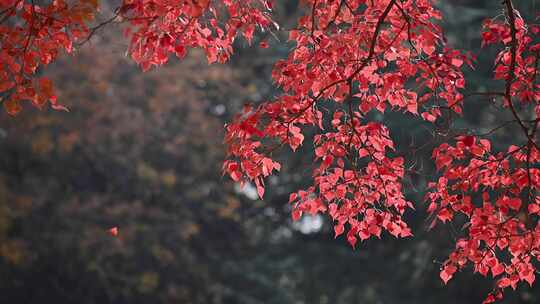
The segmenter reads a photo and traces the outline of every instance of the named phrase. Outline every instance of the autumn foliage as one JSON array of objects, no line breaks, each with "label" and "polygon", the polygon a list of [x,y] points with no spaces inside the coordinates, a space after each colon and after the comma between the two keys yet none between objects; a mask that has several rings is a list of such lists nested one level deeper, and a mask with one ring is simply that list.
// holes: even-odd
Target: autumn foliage
[{"label": "autumn foliage", "polygon": [[[313,160],[311,186],[290,194],[293,220],[305,214],[327,213],[334,222],[335,238],[343,234],[351,246],[358,246],[358,242],[387,233],[399,238],[413,235],[403,215],[427,205],[431,229],[440,223],[464,222],[454,250],[441,267],[440,277],[446,284],[457,271],[467,268],[494,279],[494,287],[484,303],[490,303],[502,298],[506,287],[516,288],[521,280],[531,285],[535,280],[540,254],[540,150],[537,130],[540,123],[540,86],[537,82],[540,53],[540,27],[535,20],[524,20],[510,0],[503,1],[501,15],[485,20],[481,34],[483,47],[497,48],[499,52],[494,60],[492,90],[465,94],[465,69],[474,70],[476,54],[453,48],[446,40],[440,22],[443,17],[430,0],[377,1],[357,0],[303,0],[306,13],[288,33],[292,48],[288,57],[275,63],[272,78],[283,94],[257,105],[247,105],[226,128],[227,159],[222,168],[235,182],[254,182],[261,199],[265,191],[265,178],[281,170],[275,154],[287,146],[298,153],[303,145]],[[91,39],[98,30],[113,22],[123,22],[129,44],[128,53],[145,70],[166,63],[172,53],[182,59],[190,48],[202,49],[210,63],[227,61],[232,56],[234,40],[242,35],[250,44],[256,31],[276,32],[281,30],[272,17],[272,2],[264,0],[198,0],[168,1],[126,0],[103,22],[94,21],[99,5],[94,1],[44,1],[0,0],[0,92],[7,114],[16,115],[27,102],[39,108],[49,105],[55,109],[67,109],[57,101],[51,81],[40,75],[40,68],[52,62],[61,51],[69,53]],[[439,174],[428,185],[426,203],[408,201],[404,194],[406,175],[417,172],[415,166],[408,166],[407,151],[400,151],[392,139],[392,130],[372,114],[398,112],[411,119],[418,117],[439,133],[442,144],[434,145],[432,156]],[[472,96],[486,96],[513,116],[512,121],[495,124],[493,130],[515,124],[520,130],[513,145],[495,149],[489,135],[452,131],[452,121],[462,114],[465,105]],[[269,44],[264,40],[258,45],[265,49]]]}]

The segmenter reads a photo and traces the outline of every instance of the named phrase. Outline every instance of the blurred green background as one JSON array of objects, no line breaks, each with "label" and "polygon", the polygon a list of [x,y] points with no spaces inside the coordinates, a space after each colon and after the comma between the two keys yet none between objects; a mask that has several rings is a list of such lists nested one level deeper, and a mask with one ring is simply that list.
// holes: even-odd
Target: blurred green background
[{"label": "blurred green background", "polygon": [[[221,174],[221,163],[224,158],[223,125],[247,102],[260,102],[279,93],[270,80],[272,62],[287,55],[291,45],[286,44],[286,33],[259,33],[258,39],[270,41],[270,49],[249,47],[239,40],[237,53],[229,64],[208,66],[203,54],[193,50],[184,61],[173,60],[165,66],[143,74],[125,54],[126,44],[121,35],[121,26],[112,25],[79,50],[76,56],[63,58],[45,71],[57,84],[59,101],[71,109],[70,113],[28,108],[14,119],[2,112],[0,119],[0,303],[30,303],[133,304],[142,303],[337,304],[480,303],[493,286],[491,281],[469,271],[460,273],[445,287],[438,276],[440,264],[451,250],[454,236],[450,227],[440,226],[428,233],[423,198],[424,177],[411,175],[407,196],[415,202],[417,211],[407,214],[416,237],[399,241],[385,234],[382,240],[364,242],[353,251],[342,237],[334,241],[331,223],[325,217],[305,217],[295,223],[291,222],[287,202],[289,193],[309,183],[309,141],[300,153],[283,152],[281,158],[286,161],[281,175],[269,179],[265,202],[258,200],[253,187],[240,188]],[[476,71],[468,70],[468,88],[473,91],[495,88],[502,84],[490,80],[496,48],[480,49],[481,20],[502,13],[499,1],[442,1],[437,5],[444,11],[447,39],[451,45],[470,50],[479,56]],[[482,131],[505,119],[505,113],[481,99],[471,100],[454,127],[465,130]],[[425,124],[409,116],[394,114],[385,118],[395,139],[402,147],[428,140],[431,131]],[[297,1],[277,1],[276,13],[283,28],[291,28],[302,11]],[[504,303],[539,303],[540,289],[521,286],[516,293],[507,293]],[[532,20],[540,3],[529,1],[515,1],[523,16]],[[421,163],[425,170],[431,170],[430,149],[409,156],[408,162]],[[510,127],[493,134],[492,138],[503,146],[515,140]],[[108,235],[106,229],[118,225],[120,233],[117,239]]]}]

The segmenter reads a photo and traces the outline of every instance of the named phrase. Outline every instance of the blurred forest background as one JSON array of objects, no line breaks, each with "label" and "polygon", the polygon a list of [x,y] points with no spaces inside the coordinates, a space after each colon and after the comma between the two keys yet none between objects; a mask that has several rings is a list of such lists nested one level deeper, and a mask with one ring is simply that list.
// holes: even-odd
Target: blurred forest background
[{"label": "blurred forest background", "polygon": [[[2,113],[0,121],[0,303],[68,303],[93,304],[126,303],[285,304],[480,303],[492,287],[484,278],[471,272],[460,273],[445,287],[438,276],[440,264],[451,250],[452,240],[459,232],[443,225],[428,233],[422,190],[425,186],[425,176],[411,176],[408,197],[416,203],[417,211],[408,215],[416,237],[399,241],[385,234],[382,241],[361,242],[355,251],[341,238],[334,240],[332,227],[326,218],[305,216],[298,223],[290,221],[288,193],[309,183],[307,157],[284,150],[281,157],[287,159],[281,175],[270,179],[264,202],[259,200],[253,187],[240,188],[221,174],[221,163],[224,158],[223,125],[247,102],[257,103],[278,93],[270,79],[272,62],[287,55],[286,30],[276,35],[260,32],[258,38],[269,42],[270,48],[249,47],[240,39],[237,53],[229,64],[208,66],[203,54],[194,51],[183,61],[174,60],[163,67],[144,73],[125,55],[126,46],[121,25],[113,25],[100,32],[74,56],[67,56],[45,71],[58,84],[58,100],[69,107],[71,112],[28,109],[15,118]],[[471,50],[479,56],[476,71],[468,70],[469,89],[477,91],[502,85],[490,80],[495,48],[480,49],[480,27],[483,19],[501,14],[500,2],[489,0],[440,1],[449,43]],[[409,116],[394,114],[384,118],[391,127],[393,136],[403,149],[432,139],[427,125]],[[497,121],[505,121],[505,115],[481,98],[469,100],[464,116],[455,127],[480,131],[487,130]],[[291,28],[302,11],[298,1],[278,1],[276,14],[283,29]],[[504,303],[540,303],[540,287],[521,286],[518,292],[508,294]],[[432,173],[430,148],[408,155],[410,162],[416,162]],[[536,0],[516,1],[523,15],[530,20],[538,13]],[[493,138],[503,144],[513,140],[512,128],[493,133]],[[120,232],[117,238],[108,235],[106,229],[118,225]]]}]

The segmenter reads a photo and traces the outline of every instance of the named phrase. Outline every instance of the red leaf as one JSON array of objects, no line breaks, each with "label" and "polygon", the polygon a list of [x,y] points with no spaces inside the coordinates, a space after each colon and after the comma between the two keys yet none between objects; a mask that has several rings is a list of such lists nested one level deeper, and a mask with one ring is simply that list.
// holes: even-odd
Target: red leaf
[{"label": "red leaf", "polygon": [[334,235],[335,239],[336,238],[344,232],[344,225],[342,224],[338,224],[334,226],[335,237]]},{"label": "red leaf", "polygon": [[108,229],[108,232],[110,235],[115,237],[118,236],[119,232],[119,231],[118,227],[114,226],[116,227],[112,227]]},{"label": "red leaf", "polygon": [[10,115],[14,116],[18,114],[22,109],[22,106],[21,106],[19,101],[13,98],[9,99],[4,101],[4,105],[6,112]]},{"label": "red leaf", "polygon": [[463,140],[463,141],[465,145],[465,146],[470,147],[474,144],[475,140],[476,139],[472,136],[465,136]]},{"label": "red leaf", "polygon": [[443,280],[444,284],[448,284],[447,283],[453,276],[453,275],[457,270],[457,268],[455,266],[451,265],[446,265],[440,273],[440,278]]}]

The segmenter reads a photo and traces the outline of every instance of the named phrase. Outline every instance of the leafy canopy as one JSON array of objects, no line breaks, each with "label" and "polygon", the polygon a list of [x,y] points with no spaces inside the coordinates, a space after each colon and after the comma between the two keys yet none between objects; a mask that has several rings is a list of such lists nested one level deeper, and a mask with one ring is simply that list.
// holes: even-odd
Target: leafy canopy
[{"label": "leafy canopy", "polygon": [[[474,69],[476,55],[452,48],[447,42],[440,24],[441,14],[430,0],[302,0],[307,12],[288,34],[293,46],[287,58],[276,62],[271,76],[283,94],[256,106],[247,106],[226,128],[227,159],[222,168],[235,182],[254,182],[261,198],[265,191],[265,178],[282,168],[275,157],[276,151],[287,146],[295,152],[309,139],[312,144],[313,165],[311,187],[289,194],[293,218],[298,220],[304,214],[326,213],[332,218],[336,237],[343,234],[351,245],[386,232],[398,238],[413,236],[403,216],[422,204],[408,201],[404,194],[404,184],[407,174],[417,171],[414,166],[407,166],[406,152],[398,149],[391,136],[391,130],[372,113],[401,112],[433,126],[444,142],[434,148],[432,155],[439,173],[428,185],[426,199],[432,227],[439,223],[464,222],[454,250],[441,267],[440,277],[446,284],[456,272],[469,266],[476,272],[494,279],[494,287],[484,303],[500,300],[507,286],[515,289],[520,281],[534,284],[540,252],[540,153],[537,130],[540,123],[540,86],[537,82],[540,52],[539,25],[523,19],[510,0],[503,0],[501,15],[484,21],[481,35],[483,47],[493,46],[499,50],[493,69],[493,86],[501,89],[463,94],[466,84],[463,69]],[[99,7],[96,0],[51,1],[0,0],[0,94],[7,113],[16,116],[27,102],[41,109],[49,104],[53,109],[68,110],[57,101],[52,81],[38,74],[39,69],[54,61],[60,52],[69,53],[89,40],[101,28],[112,22],[125,22],[131,58],[145,70],[166,63],[171,53],[182,59],[190,48],[203,49],[210,63],[227,61],[231,56],[235,39],[241,35],[251,44],[256,30],[275,32],[280,30],[272,18],[272,1],[263,0],[124,0],[109,19],[99,23],[94,20]],[[468,97],[486,96],[511,114],[512,121],[499,123],[493,130],[516,124],[521,132],[515,136],[515,144],[495,150],[488,133],[450,132],[454,117],[461,115]],[[264,40],[258,45],[265,49],[269,44]]]}]

